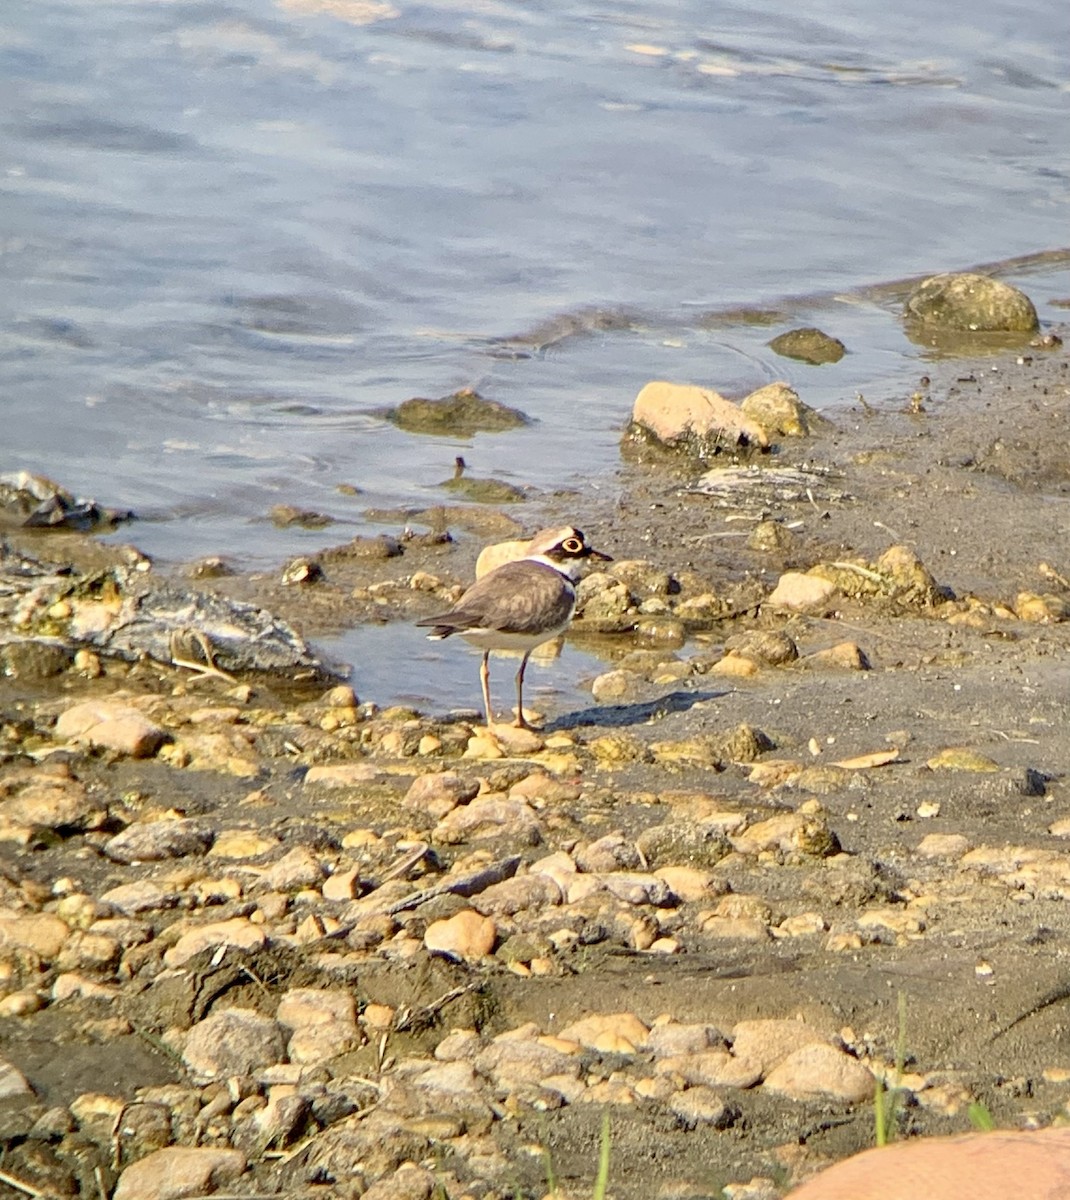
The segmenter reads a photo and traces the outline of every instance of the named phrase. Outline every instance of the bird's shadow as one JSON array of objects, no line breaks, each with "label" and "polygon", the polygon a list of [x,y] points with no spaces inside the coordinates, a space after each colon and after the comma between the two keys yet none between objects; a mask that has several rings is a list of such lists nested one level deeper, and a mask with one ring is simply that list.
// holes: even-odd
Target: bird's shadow
[{"label": "bird's shadow", "polygon": [[715,700],[728,695],[727,691],[709,692],[672,691],[654,700],[628,704],[592,706],[559,716],[542,726],[540,732],[547,734],[591,726],[617,728],[645,724],[674,713],[685,712],[699,704]]}]

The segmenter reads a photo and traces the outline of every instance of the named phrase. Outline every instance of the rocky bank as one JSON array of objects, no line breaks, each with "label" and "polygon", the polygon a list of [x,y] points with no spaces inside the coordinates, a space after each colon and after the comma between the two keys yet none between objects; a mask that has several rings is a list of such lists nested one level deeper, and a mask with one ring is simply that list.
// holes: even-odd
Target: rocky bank
[{"label": "rocky bank", "polygon": [[[475,716],[389,709],[314,670],[298,681],[225,669],[204,646],[169,661],[71,645],[34,621],[70,622],[85,593],[42,591],[7,606],[0,722],[0,1184],[13,1194],[151,1200],[181,1195],[404,1198],[590,1195],[607,1114],[611,1196],[773,1200],[829,1163],[886,1137],[1059,1125],[1070,1114],[1070,1045],[1065,958],[1069,922],[1068,533],[1070,357],[1060,348],[940,365],[913,395],[859,399],[808,436],[776,442],[732,476],[636,456],[609,488],[544,504],[526,528],[574,519],[618,560],[585,588],[574,636],[597,639],[609,661],[588,699],[546,716],[539,733],[478,726]],[[471,578],[478,539],[397,531],[393,538],[326,552],[299,585],[242,576],[198,581],[221,602],[256,602],[310,637],[343,621],[426,616]],[[9,557],[112,571],[100,545],[25,530],[9,537]]]}]

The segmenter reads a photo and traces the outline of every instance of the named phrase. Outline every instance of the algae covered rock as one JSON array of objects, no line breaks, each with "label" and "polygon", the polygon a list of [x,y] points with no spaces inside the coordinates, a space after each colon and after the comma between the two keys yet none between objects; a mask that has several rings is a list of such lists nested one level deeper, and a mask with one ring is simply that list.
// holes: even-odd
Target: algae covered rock
[{"label": "algae covered rock", "polygon": [[474,391],[466,388],[440,399],[412,398],[382,413],[385,417],[400,428],[409,432],[467,437],[479,432],[498,432],[517,428],[531,423],[523,412],[496,401],[484,398]]},{"label": "algae covered rock", "polygon": [[811,435],[818,426],[829,423],[812,409],[801,401],[794,389],[784,382],[774,382],[752,392],[742,402],[740,407],[745,416],[762,427],[769,436],[805,437]]},{"label": "algae covered rock", "polygon": [[908,321],[945,331],[979,333],[991,332],[1032,333],[1038,329],[1037,313],[1028,296],[1013,286],[984,275],[966,272],[935,275],[921,282],[908,297],[905,306],[905,315]]},{"label": "algae covered rock", "polygon": [[844,344],[838,339],[831,336],[816,328],[806,327],[790,330],[772,339],[768,344],[773,351],[780,355],[816,365],[838,362],[846,352]]}]

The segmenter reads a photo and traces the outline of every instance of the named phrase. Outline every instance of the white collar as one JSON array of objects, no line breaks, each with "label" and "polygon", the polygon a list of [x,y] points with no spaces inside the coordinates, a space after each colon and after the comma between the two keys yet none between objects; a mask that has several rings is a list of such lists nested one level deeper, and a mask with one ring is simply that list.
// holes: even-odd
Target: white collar
[{"label": "white collar", "polygon": [[567,566],[552,560],[546,555],[542,554],[527,555],[522,561],[534,563],[547,566],[571,582],[575,582],[576,576],[572,573],[579,568],[579,563],[571,563]]}]

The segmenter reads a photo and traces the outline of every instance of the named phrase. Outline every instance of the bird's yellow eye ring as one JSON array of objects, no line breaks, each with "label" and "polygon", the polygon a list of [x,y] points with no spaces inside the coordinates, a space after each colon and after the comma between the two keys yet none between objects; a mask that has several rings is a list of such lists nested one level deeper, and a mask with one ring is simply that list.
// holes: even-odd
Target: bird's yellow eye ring
[{"label": "bird's yellow eye ring", "polygon": [[568,537],[562,543],[562,549],[569,554],[578,554],[583,550],[584,544],[581,539],[574,537]]}]

